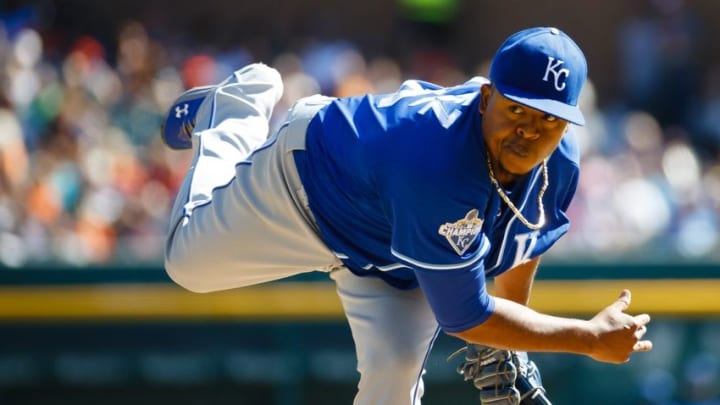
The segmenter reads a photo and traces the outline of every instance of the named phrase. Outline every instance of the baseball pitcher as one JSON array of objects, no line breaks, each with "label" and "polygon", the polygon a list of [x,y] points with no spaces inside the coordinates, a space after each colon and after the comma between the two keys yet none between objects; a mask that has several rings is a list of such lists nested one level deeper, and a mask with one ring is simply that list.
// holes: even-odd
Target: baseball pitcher
[{"label": "baseball pitcher", "polygon": [[[166,271],[175,282],[194,292],[211,292],[268,282],[304,272],[325,271],[335,283],[354,339],[360,376],[354,405],[420,405],[427,355],[440,331],[469,342],[460,371],[480,389],[483,404],[541,403],[545,396],[537,369],[522,352],[533,351],[578,353],[604,362],[623,363],[635,352],[651,350],[651,342],[643,339],[650,316],[626,314],[631,297],[627,290],[590,320],[557,317],[536,312],[525,306],[540,257],[569,229],[568,210],[579,179],[579,152],[572,126],[585,124],[577,102],[588,71],[581,48],[567,35],[556,28],[538,27],[515,32],[497,49],[488,78],[477,77],[449,88],[410,79],[395,92],[344,98],[313,96],[297,101],[280,129],[268,137],[268,120],[284,88],[278,72],[262,64],[247,65],[216,86],[188,90],[171,107],[162,133],[167,145],[177,149],[193,148],[194,157],[172,209],[165,253]],[[495,290],[489,294],[485,280],[495,278]]]}]

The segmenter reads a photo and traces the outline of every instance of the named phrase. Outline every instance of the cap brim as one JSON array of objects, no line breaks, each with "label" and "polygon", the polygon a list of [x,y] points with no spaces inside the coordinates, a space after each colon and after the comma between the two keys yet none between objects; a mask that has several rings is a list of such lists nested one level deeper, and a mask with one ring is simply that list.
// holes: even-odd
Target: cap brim
[{"label": "cap brim", "polygon": [[498,87],[496,83],[496,86],[503,96],[518,103],[552,115],[580,126],[585,126],[585,121],[584,116],[578,107],[570,105],[551,99],[544,99],[530,98],[514,95],[512,91],[504,91],[505,89]]}]

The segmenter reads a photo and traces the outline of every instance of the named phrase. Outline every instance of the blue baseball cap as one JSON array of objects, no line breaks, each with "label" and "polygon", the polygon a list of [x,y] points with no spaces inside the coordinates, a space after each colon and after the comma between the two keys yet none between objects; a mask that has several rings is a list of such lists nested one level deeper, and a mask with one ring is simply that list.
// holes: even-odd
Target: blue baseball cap
[{"label": "blue baseball cap", "polygon": [[578,106],[578,99],[587,76],[587,63],[584,55],[580,48],[568,35],[556,28],[548,27],[538,27],[523,30],[511,35],[498,49],[493,59],[490,70],[490,80],[502,95],[513,101],[544,112],[578,125],[585,125],[585,119]]}]

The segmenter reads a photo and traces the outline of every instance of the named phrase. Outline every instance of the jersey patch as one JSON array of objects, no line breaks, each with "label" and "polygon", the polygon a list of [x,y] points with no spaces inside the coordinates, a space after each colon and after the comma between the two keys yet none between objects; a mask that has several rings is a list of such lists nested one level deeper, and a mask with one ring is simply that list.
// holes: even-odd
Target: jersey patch
[{"label": "jersey patch", "polygon": [[477,209],[473,209],[468,212],[464,218],[452,223],[445,223],[439,227],[438,233],[446,238],[452,247],[458,255],[463,255],[476,239],[480,232],[484,221],[478,217],[479,212]]}]

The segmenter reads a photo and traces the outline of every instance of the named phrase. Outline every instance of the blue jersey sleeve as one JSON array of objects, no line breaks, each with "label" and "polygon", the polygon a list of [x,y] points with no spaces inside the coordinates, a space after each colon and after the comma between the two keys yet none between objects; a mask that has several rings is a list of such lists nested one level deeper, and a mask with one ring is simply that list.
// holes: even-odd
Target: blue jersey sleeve
[{"label": "blue jersey sleeve", "polygon": [[[422,289],[441,327],[448,332],[457,332],[465,330],[484,322],[493,311],[493,303],[487,293],[485,282],[484,260],[490,249],[490,242],[483,230],[483,220],[480,216],[480,210],[472,208],[465,202],[452,198],[433,199],[431,195],[411,194],[424,202],[411,208],[406,204],[399,204],[392,212],[393,230],[392,254],[400,261],[412,267],[419,285]],[[435,195],[442,190],[438,184]]]},{"label": "blue jersey sleeve", "polygon": [[454,333],[465,331],[486,321],[494,311],[494,302],[487,292],[483,268],[447,271],[432,271],[416,270],[415,273],[418,281],[430,305],[441,328],[446,332]]}]

